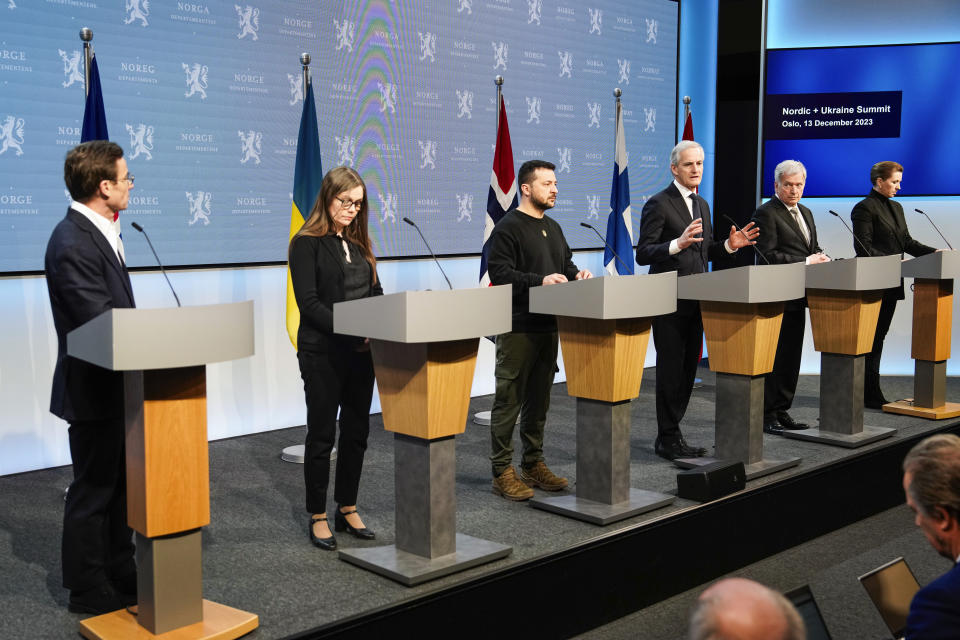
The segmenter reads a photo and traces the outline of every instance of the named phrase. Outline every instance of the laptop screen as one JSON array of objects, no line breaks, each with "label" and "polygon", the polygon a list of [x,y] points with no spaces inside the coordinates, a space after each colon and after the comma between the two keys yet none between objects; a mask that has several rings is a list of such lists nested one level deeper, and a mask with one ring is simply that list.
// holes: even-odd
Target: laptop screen
[{"label": "laptop screen", "polygon": [[914,596],[919,589],[919,585],[917,581],[903,557],[899,557],[858,578],[864,587],[893,635],[898,638],[902,636],[905,629],[910,605]]}]

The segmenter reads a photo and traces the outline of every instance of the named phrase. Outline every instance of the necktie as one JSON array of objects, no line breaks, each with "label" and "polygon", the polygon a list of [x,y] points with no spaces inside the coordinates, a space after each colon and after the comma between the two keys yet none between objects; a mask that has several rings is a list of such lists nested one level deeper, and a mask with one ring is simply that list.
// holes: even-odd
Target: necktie
[{"label": "necktie", "polygon": [[[695,220],[702,217],[698,198],[696,193],[692,193],[688,196],[691,200],[692,219]],[[706,272],[707,268],[705,256],[703,250],[703,243],[694,243],[693,246],[699,255],[700,259],[700,268],[702,272]],[[700,237],[704,236],[701,232]]]},{"label": "necktie", "polygon": [[810,236],[809,231],[800,213],[798,208],[795,206],[790,208],[790,211],[793,216],[796,223],[800,229],[805,241],[808,246],[810,245]]},{"label": "necktie", "polygon": [[691,200],[691,209],[692,219],[694,220],[701,217],[699,202],[698,198],[696,193],[692,193],[688,196]]}]

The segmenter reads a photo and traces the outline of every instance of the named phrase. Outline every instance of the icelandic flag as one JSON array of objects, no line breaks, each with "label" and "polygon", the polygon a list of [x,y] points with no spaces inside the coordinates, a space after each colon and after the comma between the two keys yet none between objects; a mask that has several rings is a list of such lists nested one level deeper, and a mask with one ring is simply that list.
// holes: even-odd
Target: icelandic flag
[{"label": "icelandic flag", "polygon": [[[303,109],[300,124],[295,165],[291,216],[288,243],[301,228],[309,215],[321,186],[323,175],[315,103],[312,88],[312,82],[308,82],[305,93]],[[288,265],[287,273],[286,326],[289,337],[295,349],[297,345],[297,336],[300,320],[300,313],[295,298]]]},{"label": "icelandic flag", "polygon": [[96,140],[109,140],[105,115],[105,111],[97,62],[95,55],[91,58],[89,85],[87,93],[81,135],[80,143]]},{"label": "icelandic flag", "polygon": [[505,106],[501,96],[499,108],[499,116],[493,166],[487,204],[480,270],[480,286],[490,286],[490,281],[487,266],[488,241],[494,227],[507,211],[518,206],[516,178],[513,165],[512,149]]},{"label": "icelandic flag", "polygon": [[[611,211],[608,216],[606,240],[609,246],[604,248],[604,263],[606,271],[612,275],[633,275],[634,269],[632,231],[632,222],[627,161],[621,103],[618,100],[616,111],[616,126],[615,157],[610,202]],[[613,248],[625,264],[621,264],[609,247]]]}]

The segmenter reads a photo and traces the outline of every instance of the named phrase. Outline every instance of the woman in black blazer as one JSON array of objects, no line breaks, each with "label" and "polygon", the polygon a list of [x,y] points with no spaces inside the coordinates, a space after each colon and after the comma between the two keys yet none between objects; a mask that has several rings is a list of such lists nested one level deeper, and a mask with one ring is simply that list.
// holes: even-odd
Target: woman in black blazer
[{"label": "woman in black blazer", "polygon": [[339,167],[327,172],[310,215],[289,245],[289,265],[294,293],[300,312],[297,348],[307,407],[307,433],[305,442],[304,471],[306,490],[306,509],[310,514],[309,537],[317,547],[328,550],[336,549],[337,544],[327,522],[326,492],[329,481],[330,456],[336,432],[338,408],[340,430],[334,489],[336,531],[346,531],[361,539],[374,539],[374,533],[364,525],[356,509],[357,496],[363,459],[367,444],[374,372],[367,340],[333,333],[333,303],[382,294],[368,232],[368,199],[364,183],[356,171],[348,167]]},{"label": "woman in black blazer", "polygon": [[[883,256],[907,253],[915,257],[931,253],[937,250],[913,239],[908,231],[902,206],[892,199],[900,189],[903,171],[903,166],[891,160],[875,164],[871,169],[870,178],[873,185],[871,192],[853,208],[851,215],[855,237],[854,247],[858,256]],[[901,285],[884,291],[871,353],[867,355],[865,364],[864,403],[867,408],[879,409],[888,402],[879,386],[879,367],[885,337],[891,324],[898,300],[905,299],[902,281]]]}]

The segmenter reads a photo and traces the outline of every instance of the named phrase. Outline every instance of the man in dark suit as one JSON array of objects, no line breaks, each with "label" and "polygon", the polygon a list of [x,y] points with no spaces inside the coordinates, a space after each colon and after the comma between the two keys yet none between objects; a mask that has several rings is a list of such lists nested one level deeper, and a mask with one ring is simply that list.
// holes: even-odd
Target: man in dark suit
[{"label": "man in dark suit", "polygon": [[907,640],[944,640],[957,638],[960,633],[960,569],[957,564],[960,554],[960,437],[953,434],[937,434],[920,442],[907,455],[903,463],[904,474],[903,483],[907,504],[915,512],[915,522],[934,549],[954,564],[951,569],[916,593],[910,605],[905,636]]},{"label": "man in dark suit", "polygon": [[[702,177],[704,153],[698,142],[682,141],[671,150],[670,167],[674,180],[667,188],[650,198],[643,207],[635,260],[641,265],[650,265],[649,273],[677,271],[679,277],[708,271],[708,262],[724,252],[731,253],[754,242],[759,232],[751,221],[740,233],[732,225],[726,241],[714,240],[708,203],[694,192]],[[653,334],[656,351],[656,406],[658,433],[654,447],[657,455],[669,459],[704,456],[706,449],[687,445],[682,436],[679,425],[685,413],[693,387],[703,339],[703,327],[698,300],[677,300],[677,312],[653,319]]]},{"label": "man in dark suit", "polygon": [[46,249],[45,268],[52,312],[58,340],[58,354],[53,378],[50,411],[70,424],[69,439],[74,475],[65,504],[62,546],[63,585],[70,590],[69,610],[76,612],[102,614],[136,602],[136,572],[131,529],[127,525],[125,483],[124,414],[122,375],[68,356],[66,346],[67,333],[109,309],[134,307],[134,297],[124,261],[122,243],[114,223],[118,212],[126,208],[133,182],[120,146],[106,141],[92,141],[77,146],[66,154],[64,180],[73,200],[64,219],[55,227]]},{"label": "man in dark suit", "polygon": [[[937,250],[913,239],[909,233],[901,205],[893,199],[901,187],[903,168],[898,162],[886,161],[875,164],[871,169],[870,177],[873,188],[867,196],[854,206],[851,215],[854,233],[859,242],[853,242],[857,256],[880,256],[909,254],[915,257],[931,253]],[[871,353],[866,356],[864,386],[864,403],[867,408],[879,409],[888,402],[879,385],[879,369],[884,340],[890,326],[898,300],[904,299],[902,279],[901,285],[885,291],[883,297]]]},{"label": "man in dark suit", "polygon": [[[802,262],[813,264],[830,260],[818,245],[815,223],[811,211],[799,202],[805,185],[806,171],[801,162],[786,159],[775,167],[775,196],[759,207],[754,214],[753,220],[761,231],[756,247],[772,265]],[[788,412],[795,394],[801,361],[805,322],[805,300],[801,299],[785,302],[773,371],[765,377],[763,429],[768,434],[782,434],[784,429],[805,429],[808,425],[795,422]]]}]

